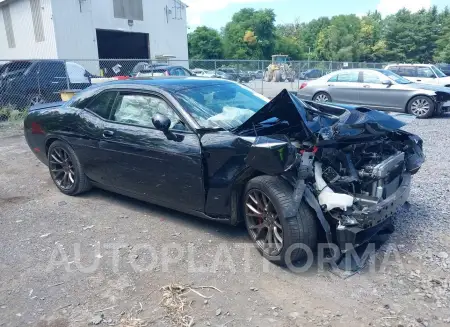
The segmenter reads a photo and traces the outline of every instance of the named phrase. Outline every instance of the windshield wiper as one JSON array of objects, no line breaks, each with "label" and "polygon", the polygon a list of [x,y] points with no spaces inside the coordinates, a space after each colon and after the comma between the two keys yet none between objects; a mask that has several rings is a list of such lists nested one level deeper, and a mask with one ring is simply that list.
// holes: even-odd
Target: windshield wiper
[{"label": "windshield wiper", "polygon": [[221,131],[225,131],[225,129],[221,127],[202,127],[196,130],[200,131],[198,132],[203,132],[205,133],[210,132]]}]

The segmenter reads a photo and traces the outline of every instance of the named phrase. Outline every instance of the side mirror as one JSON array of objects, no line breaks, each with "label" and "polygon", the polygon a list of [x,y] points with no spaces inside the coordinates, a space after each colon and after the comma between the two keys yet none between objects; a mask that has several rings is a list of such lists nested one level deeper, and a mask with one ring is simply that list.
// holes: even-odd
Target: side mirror
[{"label": "side mirror", "polygon": [[394,84],[392,82],[392,81],[388,79],[384,79],[386,80],[382,80],[382,84],[385,85],[389,86]]},{"label": "side mirror", "polygon": [[170,127],[171,122],[170,119],[165,116],[160,114],[157,114],[152,117],[152,122],[154,126],[157,130],[164,131],[162,132],[167,133]]}]

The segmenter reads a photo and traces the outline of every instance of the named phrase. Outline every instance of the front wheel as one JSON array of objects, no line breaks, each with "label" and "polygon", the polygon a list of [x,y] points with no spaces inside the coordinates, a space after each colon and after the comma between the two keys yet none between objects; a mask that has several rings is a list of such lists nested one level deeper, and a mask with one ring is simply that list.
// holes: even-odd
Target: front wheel
[{"label": "front wheel", "polygon": [[429,98],[425,96],[417,96],[410,100],[407,107],[407,111],[411,114],[415,115],[418,118],[428,118],[432,116],[434,112],[435,108],[433,101]]},{"label": "front wheel", "polygon": [[295,262],[306,257],[311,252],[304,249],[308,248],[312,250],[317,246],[317,234],[318,234],[316,218],[314,214],[305,202],[301,203],[298,211],[296,217],[286,217],[285,214],[288,207],[292,205],[292,189],[287,182],[277,177],[271,176],[259,176],[249,181],[245,190],[243,199],[244,207],[245,221],[248,232],[255,245],[261,254],[270,261],[280,265],[284,265]]},{"label": "front wheel", "polygon": [[48,165],[50,174],[53,181],[61,192],[67,195],[76,195],[85,192],[91,188],[90,183],[85,174],[82,166],[77,156],[72,148],[66,143],[59,141],[55,141],[50,146],[48,150]]}]

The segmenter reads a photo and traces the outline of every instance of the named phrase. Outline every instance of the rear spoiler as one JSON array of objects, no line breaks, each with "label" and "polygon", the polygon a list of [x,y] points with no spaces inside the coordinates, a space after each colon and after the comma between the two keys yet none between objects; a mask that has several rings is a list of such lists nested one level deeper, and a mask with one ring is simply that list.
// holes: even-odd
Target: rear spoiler
[{"label": "rear spoiler", "polygon": [[30,107],[28,111],[30,112],[31,111],[39,110],[43,109],[54,108],[62,106],[65,102],[63,101],[58,101],[60,102],[55,102],[40,104],[34,105]]}]

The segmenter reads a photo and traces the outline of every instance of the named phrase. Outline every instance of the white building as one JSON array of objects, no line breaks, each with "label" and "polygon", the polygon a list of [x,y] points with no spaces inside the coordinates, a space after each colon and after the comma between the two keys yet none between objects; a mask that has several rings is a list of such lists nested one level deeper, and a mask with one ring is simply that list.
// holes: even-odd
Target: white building
[{"label": "white building", "polygon": [[0,60],[29,59],[66,59],[78,62],[91,70],[99,69],[97,59],[116,58],[128,58],[153,59],[162,56],[172,56],[177,59],[188,60],[186,13],[186,5],[179,0],[0,0]]}]

